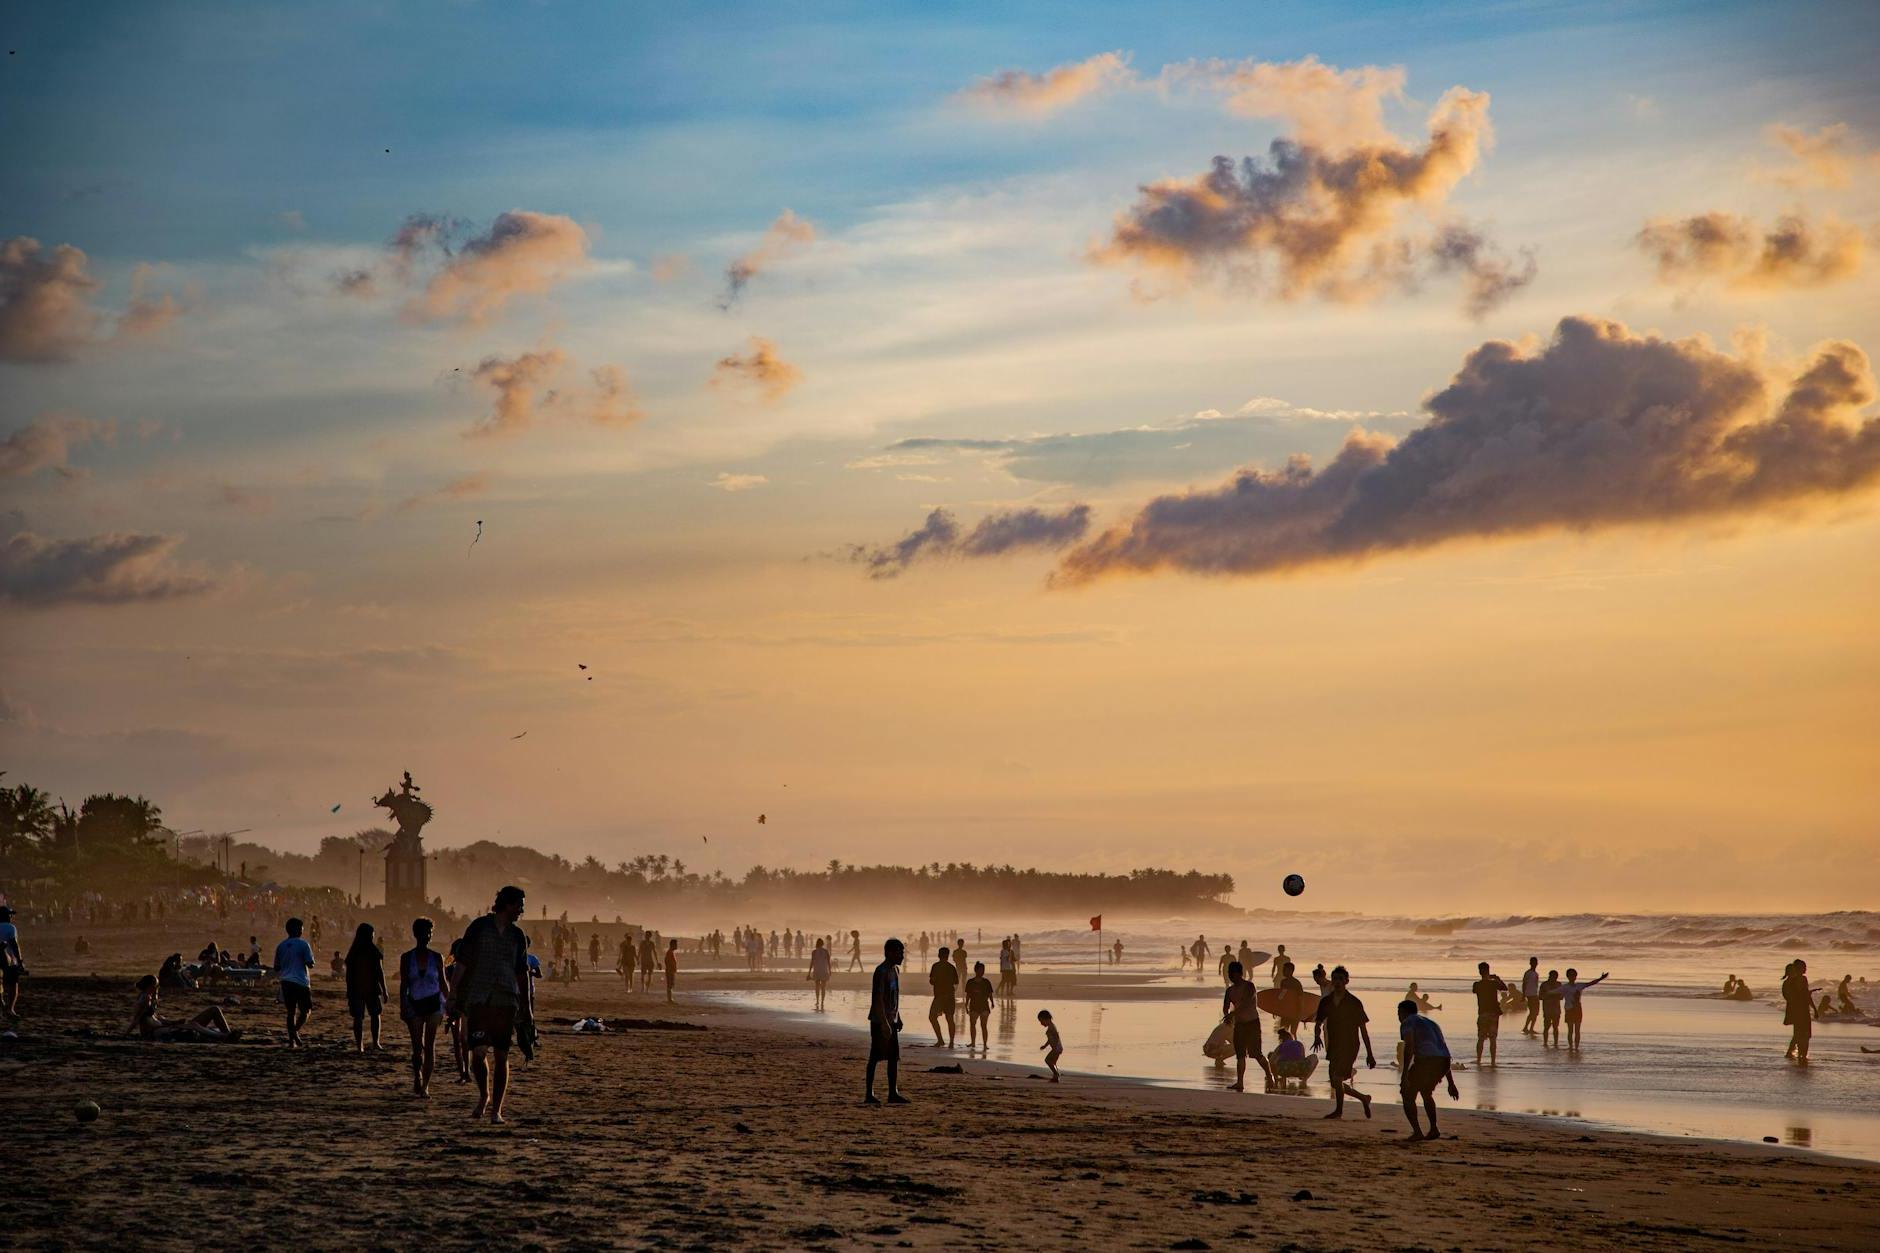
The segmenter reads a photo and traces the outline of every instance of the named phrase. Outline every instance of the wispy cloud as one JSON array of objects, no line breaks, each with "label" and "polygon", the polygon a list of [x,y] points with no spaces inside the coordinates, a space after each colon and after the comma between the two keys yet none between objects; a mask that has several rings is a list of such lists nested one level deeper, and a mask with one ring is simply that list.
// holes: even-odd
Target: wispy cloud
[{"label": "wispy cloud", "polygon": [[989,76],[956,94],[959,101],[997,116],[1044,117],[1110,89],[1132,84],[1137,80],[1123,53],[1114,51],[1098,54],[1079,62],[1064,64],[1040,73],[1008,68]]},{"label": "wispy cloud", "polygon": [[99,439],[108,438],[111,429],[109,424],[70,414],[56,413],[42,416],[15,430],[0,442],[0,479],[24,478],[48,469],[63,476],[72,477],[77,473],[70,464],[71,451]]},{"label": "wispy cloud", "polygon": [[710,485],[720,490],[733,493],[746,491],[769,483],[767,476],[759,474],[740,474],[721,471],[715,476]]},{"label": "wispy cloud", "polygon": [[953,558],[965,559],[995,557],[1027,549],[1060,549],[1082,538],[1088,530],[1091,511],[1088,505],[1074,504],[1055,512],[1030,507],[1001,511],[983,517],[970,532],[963,532],[953,514],[944,508],[933,509],[920,527],[888,545],[855,545],[846,550],[847,559],[864,567],[871,579],[893,578],[917,562]]},{"label": "wispy cloud", "polygon": [[1748,217],[1723,212],[1710,212],[1679,219],[1652,220],[1635,237],[1634,242],[1653,262],[1661,284],[1690,287],[1712,279],[1739,291],[1818,287],[1850,278],[1861,270],[1865,247],[1861,231],[1828,214],[1818,223],[1799,212],[1785,215],[1766,228]]},{"label": "wispy cloud", "polygon": [[1880,150],[1864,149],[1845,122],[1826,125],[1811,133],[1780,122],[1765,129],[1765,138],[1769,143],[1786,151],[1793,160],[1783,166],[1758,168],[1757,175],[1765,180],[1794,188],[1816,187],[1846,190],[1858,175],[1880,173]]},{"label": "wispy cloud", "polygon": [[753,279],[780,261],[808,247],[816,238],[815,226],[786,207],[768,227],[755,247],[731,261],[725,272],[725,289],[720,301],[720,308],[728,310],[740,297]]}]

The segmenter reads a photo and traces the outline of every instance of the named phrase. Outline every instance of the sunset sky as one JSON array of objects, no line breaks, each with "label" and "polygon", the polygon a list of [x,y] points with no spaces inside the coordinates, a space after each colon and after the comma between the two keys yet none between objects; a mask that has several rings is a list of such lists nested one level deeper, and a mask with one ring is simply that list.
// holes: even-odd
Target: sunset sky
[{"label": "sunset sky", "polygon": [[179,829],[233,830],[296,851],[377,820],[368,800],[410,768],[438,810],[431,845],[495,838],[608,861],[665,851],[700,869],[935,859],[1110,870],[1154,864],[1235,874],[1243,906],[1279,906],[1281,874],[1306,874],[1309,907],[1417,913],[1872,907],[1880,872],[1880,412],[1868,355],[1880,348],[1880,7],[1850,4],[1248,4],[136,4],[8,6],[0,94],[0,769],[76,801],[92,790],[145,792]]}]

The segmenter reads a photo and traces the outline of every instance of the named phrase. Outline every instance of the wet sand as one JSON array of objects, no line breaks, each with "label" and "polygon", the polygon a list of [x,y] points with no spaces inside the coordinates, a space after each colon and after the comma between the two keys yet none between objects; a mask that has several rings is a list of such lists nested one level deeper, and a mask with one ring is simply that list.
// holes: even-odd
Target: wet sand
[{"label": "wet sand", "polygon": [[[1561,1128],[1534,1120],[1445,1111],[1443,1142],[1410,1144],[1398,1108],[1379,1102],[1375,1120],[1320,1121],[1321,1102],[1156,1088],[1088,1077],[1049,1086],[1018,1068],[968,1060],[963,1076],[925,1072],[957,1058],[910,1047],[903,1082],[916,1105],[873,1109],[859,1106],[862,1055],[852,1034],[713,1004],[623,992],[616,976],[541,987],[544,1051],[519,1069],[507,1127],[468,1124],[469,1092],[444,1069],[428,1102],[409,1094],[402,1025],[388,1018],[384,1055],[355,1055],[337,984],[320,981],[308,1052],[285,1053],[270,992],[167,995],[167,1017],[218,1002],[250,1038],[234,1045],[147,1045],[120,1037],[130,1004],[129,971],[106,977],[40,974],[27,981],[23,1039],[0,1045],[0,1125],[8,1130],[7,1232],[16,1247],[246,1248],[289,1240],[314,1247],[1047,1247],[1527,1247],[1546,1240],[1580,1247],[1687,1248],[1702,1244],[1875,1248],[1880,1225],[1870,1199],[1880,1166],[1779,1149]],[[547,1023],[591,1012],[696,1023],[705,1031],[644,1030],[580,1037]],[[800,973],[764,977],[688,976],[694,986],[803,985]],[[103,1117],[81,1126],[72,1112],[80,1098],[99,1102]],[[1392,1091],[1381,1070],[1366,1086]]]}]

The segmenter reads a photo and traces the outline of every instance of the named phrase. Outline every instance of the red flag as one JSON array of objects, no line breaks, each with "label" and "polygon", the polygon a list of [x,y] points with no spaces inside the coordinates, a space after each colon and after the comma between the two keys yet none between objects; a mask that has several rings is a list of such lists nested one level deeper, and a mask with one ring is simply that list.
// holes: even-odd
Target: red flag
[{"label": "red flag", "polygon": [[1101,931],[1102,915],[1097,915],[1090,918],[1090,929],[1093,931]]}]

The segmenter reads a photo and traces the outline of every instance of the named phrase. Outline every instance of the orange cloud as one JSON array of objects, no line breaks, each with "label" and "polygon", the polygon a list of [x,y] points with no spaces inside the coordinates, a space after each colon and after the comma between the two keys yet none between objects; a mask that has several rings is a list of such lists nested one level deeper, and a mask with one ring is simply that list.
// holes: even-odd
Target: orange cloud
[{"label": "orange cloud", "polygon": [[70,467],[69,457],[72,450],[95,440],[108,439],[111,433],[111,425],[70,414],[48,414],[18,428],[0,442],[0,479],[28,477],[46,468],[66,478],[77,477],[81,472]]},{"label": "orange cloud", "polygon": [[[1310,121],[1316,133],[1340,137],[1338,149],[1292,139],[1274,140],[1266,162],[1215,157],[1211,171],[1187,180],[1170,180],[1144,186],[1137,204],[1117,217],[1110,239],[1092,248],[1091,259],[1104,264],[1130,264],[1159,274],[1178,286],[1218,277],[1248,291],[1269,288],[1286,300],[1312,295],[1341,300],[1369,299],[1388,287],[1412,285],[1419,270],[1463,270],[1472,276],[1471,305],[1477,311],[1524,281],[1475,231],[1466,247],[1446,232],[1415,239],[1399,232],[1408,214],[1438,210],[1492,142],[1488,95],[1458,87],[1446,92],[1428,118],[1428,140],[1418,149],[1391,138],[1354,141],[1372,128],[1374,106],[1395,80],[1382,70],[1343,85],[1349,100],[1339,108],[1330,107],[1340,75],[1315,63],[1301,63],[1261,80],[1255,102]],[[1299,92],[1297,109],[1287,104],[1287,92]]]},{"label": "orange cloud", "polygon": [[774,402],[782,399],[803,377],[800,369],[778,355],[775,344],[766,338],[754,336],[749,339],[749,349],[746,353],[729,355],[717,361],[711,382],[714,386],[749,385],[757,387],[765,400]]},{"label": "orange cloud", "polygon": [[[498,314],[517,296],[541,294],[587,266],[589,241],[586,232],[569,217],[513,209],[498,216],[486,233],[468,239],[430,278],[421,293],[406,304],[405,315],[413,321],[483,324]],[[405,258],[445,234],[435,219],[416,219],[419,228],[408,241],[404,230],[394,241],[394,254]]]},{"label": "orange cloud", "polygon": [[0,243],[0,359],[22,362],[47,362],[67,359],[91,340],[98,317],[89,300],[102,284],[88,273],[86,253],[72,245],[60,245],[45,255],[37,239],[20,235]]},{"label": "orange cloud", "polygon": [[437,488],[405,498],[395,507],[398,512],[407,512],[434,503],[475,498],[486,494],[495,477],[487,472],[477,472],[456,478]]},{"label": "orange cloud", "polygon": [[1646,224],[1633,242],[1653,260],[1660,283],[1691,286],[1715,278],[1731,288],[1762,290],[1815,287],[1840,281],[1858,273],[1864,261],[1864,241],[1860,231],[1828,214],[1818,225],[1799,212],[1784,215],[1766,230],[1750,218],[1722,212],[1711,212],[1678,219],[1660,219]]},{"label": "orange cloud", "polygon": [[1134,83],[1135,77],[1123,53],[1111,51],[1095,55],[1083,61],[1061,65],[1040,74],[1019,70],[1003,70],[958,93],[958,100],[994,114],[1040,117],[1049,115],[1109,89]]},{"label": "orange cloud", "polygon": [[1403,67],[1364,66],[1344,71],[1310,56],[1295,62],[1220,61],[1194,62],[1167,67],[1162,81],[1172,84],[1197,84],[1223,93],[1230,112],[1246,116],[1286,119],[1294,138],[1304,145],[1331,150],[1367,147],[1388,149],[1398,142],[1383,120],[1384,103],[1403,99],[1406,76]]},{"label": "orange cloud", "polygon": [[732,261],[725,271],[726,288],[720,303],[720,308],[727,309],[737,300],[754,277],[779,261],[810,245],[816,237],[814,225],[787,208],[769,225],[756,248]]},{"label": "orange cloud", "polygon": [[171,559],[182,538],[171,535],[113,532],[71,540],[51,540],[16,525],[9,527],[0,515],[0,601],[40,608],[79,604],[120,604],[173,599],[201,594],[212,589],[216,582],[206,575],[175,567]]},{"label": "orange cloud", "polygon": [[1766,180],[1797,188],[1814,186],[1842,190],[1850,186],[1856,174],[1880,170],[1880,152],[1861,149],[1846,122],[1823,126],[1812,134],[1786,124],[1775,124],[1765,129],[1765,137],[1769,143],[1784,149],[1794,158],[1793,163],[1783,167],[1759,170],[1758,174]]},{"label": "orange cloud", "polygon": [[493,355],[484,358],[470,373],[471,381],[491,393],[492,413],[465,434],[478,437],[514,435],[532,427],[545,417],[562,416],[597,425],[627,426],[644,418],[624,369],[608,364],[590,371],[587,386],[562,387],[557,381],[573,363],[562,350],[550,347],[507,358]]},{"label": "orange cloud", "polygon": [[1399,442],[1359,432],[1321,469],[1299,456],[1279,470],[1244,469],[1223,487],[1153,498],[1130,519],[1064,556],[1055,580],[1073,585],[1116,574],[1174,570],[1204,574],[1255,576],[1316,565],[1356,562],[1461,540],[1671,523],[1705,517],[1754,515],[1810,500],[1846,496],[1880,487],[1880,417],[1862,421],[1858,413],[1876,398],[1875,380],[1865,353],[1844,340],[1821,343],[1798,371],[1776,372],[1756,358],[1721,353],[1703,339],[1667,340],[1593,317],[1562,318],[1551,342],[1537,349],[1493,340],[1472,351],[1448,386],[1424,402],[1432,420]]}]

